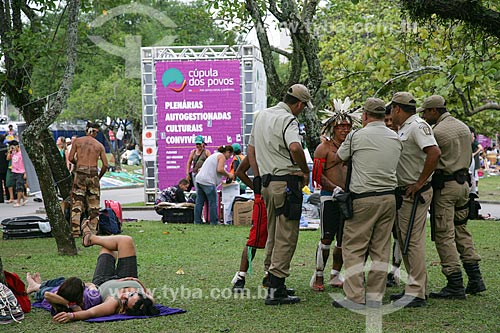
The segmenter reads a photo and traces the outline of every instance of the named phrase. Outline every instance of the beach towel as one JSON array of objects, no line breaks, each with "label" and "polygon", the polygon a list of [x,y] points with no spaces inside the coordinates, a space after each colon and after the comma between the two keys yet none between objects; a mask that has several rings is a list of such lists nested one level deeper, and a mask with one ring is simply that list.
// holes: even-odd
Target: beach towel
[{"label": "beach towel", "polygon": [[[161,312],[159,314],[152,316],[134,316],[123,314],[115,314],[102,317],[87,319],[86,322],[106,322],[126,320],[151,318],[154,317],[170,315],[184,313],[187,311],[179,308],[172,308],[159,304],[155,304],[156,308]],[[43,309],[49,311],[51,309],[50,305],[45,305],[40,302],[36,302],[31,305],[34,307]]]}]

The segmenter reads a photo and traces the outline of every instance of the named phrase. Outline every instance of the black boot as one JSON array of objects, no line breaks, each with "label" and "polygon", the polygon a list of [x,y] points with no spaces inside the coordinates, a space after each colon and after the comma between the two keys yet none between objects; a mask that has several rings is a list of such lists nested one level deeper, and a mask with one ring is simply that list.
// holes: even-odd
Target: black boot
[{"label": "black boot", "polygon": [[270,285],[265,302],[266,305],[294,304],[300,302],[300,298],[295,296],[289,296],[285,284],[285,278],[279,278],[269,273]]},{"label": "black boot", "polygon": [[485,291],[486,287],[481,274],[479,266],[479,263],[464,263],[463,266],[465,270],[468,277],[468,283],[465,292],[468,294],[476,294]]},{"label": "black boot", "polygon": [[443,288],[442,288],[440,292],[431,292],[429,295],[430,298],[449,299],[466,299],[465,290],[463,284],[462,272],[460,270],[459,272],[455,272],[447,276],[448,284]]}]

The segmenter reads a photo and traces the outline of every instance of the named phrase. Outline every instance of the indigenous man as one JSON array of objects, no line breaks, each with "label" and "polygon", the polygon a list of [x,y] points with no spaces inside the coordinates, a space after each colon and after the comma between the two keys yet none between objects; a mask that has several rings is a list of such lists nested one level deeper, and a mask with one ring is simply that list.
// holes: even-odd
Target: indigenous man
[{"label": "indigenous man", "polygon": [[[95,139],[99,131],[99,127],[97,124],[87,123],[86,136],[77,138],[73,143],[68,157],[70,162],[74,164],[74,176],[72,192],[71,228],[73,237],[79,237],[80,233],[80,229],[81,215],[85,208],[88,208],[89,225],[94,234],[97,228],[100,204],[100,180],[108,168],[108,163],[104,147],[100,142]],[[102,165],[99,173],[98,171],[98,162],[100,158]]]},{"label": "indigenous man", "polygon": [[351,102],[349,98],[346,98],[343,104],[340,100],[334,100],[334,112],[329,112],[330,117],[325,123],[321,133],[323,138],[322,142],[316,149],[314,155],[313,181],[321,185],[321,217],[320,221],[321,231],[321,238],[316,251],[316,269],[311,279],[310,284],[311,289],[315,291],[324,291],[324,269],[328,260],[329,255],[332,242],[335,238],[337,243],[334,247],[333,252],[333,262],[329,285],[341,288],[343,284],[343,277],[339,274],[343,263],[342,260],[341,241],[342,237],[343,221],[338,202],[334,201],[332,196],[335,189],[339,192],[344,192],[347,170],[346,165],[342,164],[333,165],[333,158],[338,148],[351,130],[354,120],[360,121],[354,118],[353,113],[348,112]]}]

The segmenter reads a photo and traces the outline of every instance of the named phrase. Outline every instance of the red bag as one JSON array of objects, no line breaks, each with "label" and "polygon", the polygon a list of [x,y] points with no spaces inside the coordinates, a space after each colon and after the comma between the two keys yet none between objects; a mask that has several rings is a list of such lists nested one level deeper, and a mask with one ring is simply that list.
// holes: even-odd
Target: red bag
[{"label": "red bag", "polygon": [[6,279],[6,283],[9,288],[13,293],[22,309],[24,313],[29,313],[31,309],[31,303],[28,295],[26,292],[26,287],[23,281],[19,277],[16,273],[11,273],[4,270],[4,274]]},{"label": "red bag", "polygon": [[122,222],[122,208],[120,203],[116,201],[112,200],[106,200],[104,201],[106,209],[107,208],[111,208],[112,209],[119,220],[119,222]]},{"label": "red bag", "polygon": [[252,215],[252,225],[250,231],[249,238],[246,244],[251,247],[260,249],[265,247],[267,239],[268,234],[267,227],[267,213],[266,209],[265,204],[260,194],[254,194],[254,205]]}]

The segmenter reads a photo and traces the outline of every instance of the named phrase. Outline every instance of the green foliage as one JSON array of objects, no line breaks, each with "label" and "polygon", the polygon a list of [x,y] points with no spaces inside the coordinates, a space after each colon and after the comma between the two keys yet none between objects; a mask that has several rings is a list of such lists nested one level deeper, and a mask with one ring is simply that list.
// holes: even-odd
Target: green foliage
[{"label": "green foliage", "polygon": [[324,87],[328,89],[329,99],[350,96],[360,106],[367,97],[375,95],[388,101],[394,92],[405,90],[412,92],[419,102],[431,94],[442,94],[447,100],[447,105],[453,113],[463,120],[477,128],[483,134],[493,134],[497,129],[497,120],[485,112],[466,118],[458,92],[463,93],[470,109],[480,106],[490,100],[498,102],[500,91],[498,84],[500,63],[499,48],[492,38],[477,35],[472,44],[470,32],[462,26],[454,24],[443,26],[434,21],[429,24],[407,22],[393,1],[343,1],[329,1],[323,10],[319,10],[315,29],[320,37],[322,67],[325,75]]},{"label": "green foliage", "polygon": [[[100,26],[94,27],[90,24],[101,15],[107,15],[110,10],[118,6],[128,4],[133,1],[115,1],[83,2],[79,38],[78,66],[67,108],[58,120],[98,119],[104,116],[133,120],[138,125],[141,121],[141,97],[140,79],[125,77],[125,64],[123,58],[106,52],[93,43],[87,36],[101,36],[108,42],[118,47],[123,47],[128,36],[140,36],[142,46],[151,46],[168,36],[176,36],[172,45],[206,45],[235,44],[235,33],[223,31],[214,21],[210,13],[204,10],[202,0],[187,3],[180,1],[139,1],[140,4],[153,8],[153,13],[163,13],[175,23],[175,27],[164,27],[156,18],[145,15],[129,13],[116,16]],[[53,44],[41,39],[40,43],[52,45],[52,49],[36,69],[33,76],[32,89],[37,98],[48,95],[58,89],[57,80],[63,73],[64,55],[64,21],[56,34],[54,27],[58,25],[59,16],[48,14],[43,21],[44,27],[43,34],[50,35],[54,40]]]}]

